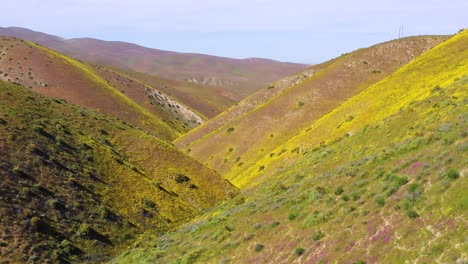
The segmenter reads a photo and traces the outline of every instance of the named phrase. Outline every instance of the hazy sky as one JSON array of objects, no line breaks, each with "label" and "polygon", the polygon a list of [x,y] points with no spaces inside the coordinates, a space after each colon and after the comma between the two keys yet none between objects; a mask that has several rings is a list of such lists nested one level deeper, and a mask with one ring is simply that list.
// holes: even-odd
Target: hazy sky
[{"label": "hazy sky", "polygon": [[305,0],[172,0],[165,1],[155,0],[16,0],[12,1],[4,0],[1,4],[0,26],[19,26],[67,38],[80,37],[92,37],[107,40],[122,40],[154,48],[185,52],[193,52],[240,58],[251,57],[263,57],[286,61],[313,63],[321,62],[358,48],[368,46],[398,37],[399,25],[404,24],[404,35],[437,34],[455,34],[459,29],[468,27],[468,0],[462,0],[373,0],[327,0],[323,1]]}]

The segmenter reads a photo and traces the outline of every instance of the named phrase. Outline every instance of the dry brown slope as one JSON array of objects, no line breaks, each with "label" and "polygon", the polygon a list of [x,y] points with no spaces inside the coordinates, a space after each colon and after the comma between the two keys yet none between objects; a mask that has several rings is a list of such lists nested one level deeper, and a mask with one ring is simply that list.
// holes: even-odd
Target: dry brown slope
[{"label": "dry brown slope", "polygon": [[0,34],[23,38],[35,42],[76,58],[97,63],[159,76],[170,79],[195,82],[210,86],[216,89],[222,88],[245,97],[268,84],[296,72],[305,69],[308,65],[253,58],[245,59],[235,59],[199,54],[173,52],[148,48],[129,43],[116,41],[105,41],[88,38],[65,39],[22,28],[0,28]]},{"label": "dry brown slope", "polygon": [[188,82],[168,79],[153,75],[112,67],[112,69],[121,74],[128,76],[151,86],[169,95],[207,117],[208,118],[213,118],[230,107],[243,98],[244,97],[232,91],[230,91],[221,87],[213,87],[205,85],[201,85],[193,84]]},{"label": "dry brown slope", "polygon": [[[259,159],[301,131],[315,120],[338,106],[345,101],[371,85],[381,80],[420,54],[446,39],[446,37],[422,36],[395,40],[352,52],[334,60],[329,65],[301,83],[286,90],[276,97],[237,118],[233,121],[224,125],[201,138],[184,146],[183,149],[198,160],[216,170],[228,178],[241,172],[252,165]],[[209,121],[205,126],[209,125]]]}]

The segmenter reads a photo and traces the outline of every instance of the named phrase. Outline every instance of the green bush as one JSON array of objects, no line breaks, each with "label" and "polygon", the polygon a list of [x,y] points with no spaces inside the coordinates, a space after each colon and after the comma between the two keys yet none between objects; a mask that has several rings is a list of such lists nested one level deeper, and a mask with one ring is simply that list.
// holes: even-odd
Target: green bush
[{"label": "green bush", "polygon": [[288,216],[288,220],[292,221],[296,219],[297,215],[293,213],[290,213]]},{"label": "green bush", "polygon": [[335,195],[339,195],[343,193],[344,191],[343,187],[341,186],[339,186],[335,191],[335,193],[334,191]]},{"label": "green bush", "polygon": [[414,219],[420,216],[419,215],[415,210],[409,210],[407,213],[408,217],[412,219]]},{"label": "green bush", "polygon": [[454,180],[459,178],[459,176],[460,176],[458,171],[454,169],[451,169],[447,171],[447,174],[446,174],[449,179]]},{"label": "green bush", "polygon": [[305,250],[304,248],[300,247],[299,247],[295,249],[295,254],[298,256],[300,256],[304,254]]},{"label": "green bush", "polygon": [[264,245],[262,244],[256,244],[254,248],[255,252],[259,252],[263,250],[264,249]]},{"label": "green bush", "polygon": [[379,207],[383,207],[385,204],[385,198],[382,196],[377,196],[375,200],[376,203]]},{"label": "green bush", "polygon": [[280,223],[279,221],[274,221],[271,225],[272,228],[276,227],[281,224]]},{"label": "green bush", "polygon": [[317,231],[312,237],[312,238],[314,241],[318,241],[325,236],[322,232],[321,230]]}]

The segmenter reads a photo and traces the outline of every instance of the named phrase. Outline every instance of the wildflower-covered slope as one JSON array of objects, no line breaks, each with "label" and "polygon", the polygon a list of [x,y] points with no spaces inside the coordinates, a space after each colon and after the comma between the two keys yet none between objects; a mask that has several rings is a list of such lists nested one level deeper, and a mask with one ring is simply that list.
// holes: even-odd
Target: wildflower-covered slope
[{"label": "wildflower-covered slope", "polygon": [[467,261],[466,227],[468,223],[468,166],[466,158],[468,149],[468,31],[465,30],[427,52],[383,80],[371,86],[316,121],[308,128],[244,172],[231,178],[244,188],[239,196],[216,207],[201,217],[185,225],[177,231],[159,237],[146,234],[135,248],[115,259],[115,263],[153,262],[164,263],[406,263],[462,263]]}]

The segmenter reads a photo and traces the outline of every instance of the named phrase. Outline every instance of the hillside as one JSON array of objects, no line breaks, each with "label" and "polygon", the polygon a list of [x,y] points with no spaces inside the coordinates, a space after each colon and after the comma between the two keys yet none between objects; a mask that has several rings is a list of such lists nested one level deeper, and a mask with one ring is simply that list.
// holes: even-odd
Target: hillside
[{"label": "hillside", "polygon": [[287,150],[273,151],[279,146],[303,130],[316,120],[353,96],[386,77],[399,68],[446,38],[433,36],[422,36],[395,40],[355,51],[320,65],[315,66],[297,76],[293,76],[285,80],[280,81],[248,98],[229,110],[194,130],[175,140],[175,144],[198,160],[219,172],[228,179],[232,179],[252,165],[265,155],[280,155]]},{"label": "hillside", "polygon": [[154,233],[165,232],[199,214],[219,201],[235,195],[239,190],[216,173],[179,151],[174,146],[119,120],[105,116],[95,111],[66,103],[63,99],[54,99],[40,95],[24,87],[0,81],[0,226],[0,258],[2,263],[36,263],[101,262],[120,252],[142,232],[149,230]]},{"label": "hillside", "polygon": [[232,179],[244,188],[239,196],[216,207],[201,217],[185,225],[177,231],[158,237],[144,236],[138,246],[115,259],[113,263],[137,263],[142,261],[164,263],[378,263],[464,263],[468,260],[466,239],[468,212],[468,165],[466,161],[468,141],[468,29],[433,48],[382,80],[368,87],[314,122],[299,134],[274,150],[272,155],[268,153],[256,164]]},{"label": "hillside", "polygon": [[226,89],[219,87],[212,87],[205,85],[195,84],[187,82],[167,79],[153,75],[128,70],[124,70],[112,67],[113,70],[131,78],[138,80],[167,94],[200,113],[208,118],[213,118],[235,104],[244,97]]},{"label": "hillside", "polygon": [[64,39],[46,34],[22,28],[9,27],[11,28],[0,28],[0,35],[12,36],[38,43],[78,59],[125,69],[159,76],[163,78],[189,82],[214,88],[214,93],[221,88],[244,97],[265,86],[270,83],[303,69],[308,65],[279,62],[271,60],[251,58],[247,59],[234,59],[198,54],[180,53],[147,48],[129,43],[114,41],[105,41],[88,38]]},{"label": "hillside", "polygon": [[27,41],[9,37],[0,37],[0,80],[13,82],[21,84],[43,94],[64,99],[72,103],[101,111],[105,114],[117,117],[135,126],[140,127],[163,139],[170,140],[204,122],[204,117],[162,92],[142,83],[99,65],[93,65],[81,62],[46,48]]}]

